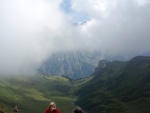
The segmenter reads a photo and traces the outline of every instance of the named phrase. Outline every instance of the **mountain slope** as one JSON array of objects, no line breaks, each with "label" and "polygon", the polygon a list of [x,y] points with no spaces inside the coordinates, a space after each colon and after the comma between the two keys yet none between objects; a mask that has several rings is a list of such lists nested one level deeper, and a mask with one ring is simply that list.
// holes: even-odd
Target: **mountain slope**
[{"label": "mountain slope", "polygon": [[81,52],[76,51],[72,52],[60,52],[53,54],[50,58],[45,61],[39,69],[39,73],[47,75],[63,75],[73,79],[82,78],[87,77],[92,74],[95,68],[98,64],[98,61],[101,60],[101,54],[97,52]]},{"label": "mountain slope", "polygon": [[[34,112],[39,113],[44,112],[50,101],[54,101],[58,104],[57,105],[61,112],[72,111],[74,105],[70,104],[74,101],[74,97],[70,96],[69,91],[70,93],[71,83],[70,79],[64,77],[58,76],[49,76],[41,75],[37,75],[35,76],[17,76],[6,78],[1,78],[0,81],[0,105],[5,107],[8,108],[7,112],[4,113],[10,113],[10,112],[15,105],[17,105],[20,113]],[[66,106],[63,106],[64,102],[66,103]]]},{"label": "mountain slope", "polygon": [[100,61],[98,66],[93,74],[94,78],[87,83],[86,85],[76,92],[76,94],[78,97],[78,99],[76,103],[82,107],[90,113],[150,113],[150,108],[149,110],[150,102],[150,57],[146,57],[141,56],[137,57],[136,57],[131,60],[127,62],[121,62],[117,61],[111,62],[104,60]]}]

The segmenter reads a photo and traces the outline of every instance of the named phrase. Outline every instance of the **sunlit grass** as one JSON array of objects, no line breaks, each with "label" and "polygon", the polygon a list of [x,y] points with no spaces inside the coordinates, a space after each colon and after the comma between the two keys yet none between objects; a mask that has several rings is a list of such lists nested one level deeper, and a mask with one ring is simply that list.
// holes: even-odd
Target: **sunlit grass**
[{"label": "sunlit grass", "polygon": [[45,98],[43,94],[44,93],[42,93],[35,89],[31,88],[29,89],[24,89],[25,93],[26,91],[25,96],[26,96],[39,101],[48,101],[50,99]]},{"label": "sunlit grass", "polygon": [[71,112],[74,106],[73,104],[74,102],[74,97],[68,95],[68,93],[70,85],[70,81],[66,78],[58,76],[48,76],[39,75],[35,76],[30,76],[32,77],[26,76],[16,76],[8,78],[1,80],[0,85],[0,104],[3,103],[11,110],[16,105],[19,107],[20,111],[20,113],[34,112],[39,113],[44,113],[45,110],[49,104],[49,102],[53,101],[56,102],[58,108],[60,109],[61,113],[68,113],[68,111]]}]

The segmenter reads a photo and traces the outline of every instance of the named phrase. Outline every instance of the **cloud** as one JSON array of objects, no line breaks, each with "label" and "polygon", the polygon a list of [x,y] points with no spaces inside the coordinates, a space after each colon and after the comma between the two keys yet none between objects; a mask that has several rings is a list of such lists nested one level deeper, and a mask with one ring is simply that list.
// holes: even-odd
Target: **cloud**
[{"label": "cloud", "polygon": [[[150,27],[150,17],[149,13],[150,7],[150,2],[147,0],[121,0],[123,1],[115,0],[97,0],[91,1],[93,0],[87,0],[86,2],[83,0],[78,1],[76,0],[72,0],[72,8],[76,11],[80,11],[87,14],[89,18],[89,22],[84,26],[83,27],[85,34],[88,34],[94,41],[90,44],[93,45],[95,44],[98,45],[100,50],[101,48],[105,55],[109,56],[114,55],[119,55],[132,56],[144,53],[145,52],[149,51],[150,45],[149,47],[150,37],[149,39],[150,33],[149,34],[148,30]],[[91,23],[90,26],[88,24]]]},{"label": "cloud", "polygon": [[[63,0],[4,0],[0,2],[0,55],[1,53],[0,62],[0,75],[30,74],[34,74],[37,67],[54,52],[61,51],[84,50],[97,50],[103,52],[104,56],[113,56],[122,55],[127,57],[137,55],[149,51],[150,33],[149,31],[150,27],[150,4],[149,0],[94,0],[68,0],[64,2]],[[87,19],[85,23],[74,27],[73,22],[83,21]],[[68,1],[69,5],[64,5],[68,11],[66,12],[62,10],[61,5]]]},{"label": "cloud", "polygon": [[37,0],[7,0],[3,1],[0,1],[0,34],[0,51],[1,55],[0,62],[1,62],[0,67],[0,73],[1,75],[6,74],[25,74],[33,72],[34,69],[46,58],[49,53],[49,52],[53,51],[55,45],[52,43],[58,31],[61,27],[62,26],[63,16],[60,11],[59,8],[60,1],[56,0],[57,1]]}]

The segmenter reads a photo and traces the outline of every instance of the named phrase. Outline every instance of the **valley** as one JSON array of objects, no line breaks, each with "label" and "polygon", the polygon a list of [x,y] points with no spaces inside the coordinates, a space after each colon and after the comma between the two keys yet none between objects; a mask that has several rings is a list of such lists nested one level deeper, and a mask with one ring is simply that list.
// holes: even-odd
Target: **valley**
[{"label": "valley", "polygon": [[[74,108],[77,106],[82,108],[85,113],[150,113],[150,0],[0,0],[0,113],[44,113],[50,102],[54,101],[60,113],[73,113]],[[14,107],[18,107],[19,112],[12,111]],[[47,113],[53,113],[52,109],[48,109]]]},{"label": "valley", "polygon": [[47,107],[50,101],[55,101],[58,107],[62,113],[71,113],[75,106],[78,105],[82,108],[89,113],[150,113],[149,105],[150,107],[150,57],[142,56],[138,56],[128,61],[113,61],[101,60],[92,75],[88,77],[74,80],[64,76],[39,75],[29,76],[23,76],[1,77],[0,82],[0,110],[6,113],[12,113],[12,109],[16,104],[19,109],[19,113],[44,113],[45,108]]}]

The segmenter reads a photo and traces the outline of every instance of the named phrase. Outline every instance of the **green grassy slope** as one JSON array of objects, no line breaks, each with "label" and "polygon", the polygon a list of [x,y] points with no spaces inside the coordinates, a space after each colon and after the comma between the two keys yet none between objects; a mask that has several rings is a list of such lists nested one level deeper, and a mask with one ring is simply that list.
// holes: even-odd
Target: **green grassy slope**
[{"label": "green grassy slope", "polygon": [[5,109],[8,109],[6,113],[8,112],[9,113],[11,112],[13,107],[16,105],[19,107],[20,113],[33,112],[40,113],[44,112],[50,101],[55,101],[57,105],[61,112],[65,112],[72,111],[73,107],[72,102],[74,101],[74,97],[72,97],[69,95],[71,84],[72,84],[70,80],[66,78],[58,76],[48,76],[36,75],[38,76],[33,76],[29,77],[25,76],[18,76],[6,78],[1,78],[0,81],[0,104],[2,107],[3,105]]},{"label": "green grassy slope", "polygon": [[19,109],[19,113],[44,113],[45,109],[48,105],[50,101],[55,101],[58,107],[62,113],[70,113],[74,107],[74,101],[77,100],[76,103],[90,113],[150,113],[150,108],[149,110],[150,102],[150,57],[134,57],[131,61],[127,62],[116,61],[110,62],[105,60],[101,60],[93,75],[88,78],[80,79],[76,80],[72,80],[68,78],[59,76],[46,76],[42,75],[30,76],[15,76],[7,78],[0,78],[0,111],[5,111],[5,113],[12,113],[12,109],[16,104]]},{"label": "green grassy slope", "polygon": [[150,102],[150,57],[136,57],[131,60],[132,61],[126,62],[113,62],[101,61],[94,74],[95,77],[91,80],[86,85],[76,92],[77,97],[78,95],[78,100],[76,103],[82,107],[90,113],[150,113],[150,108],[149,110]]}]

